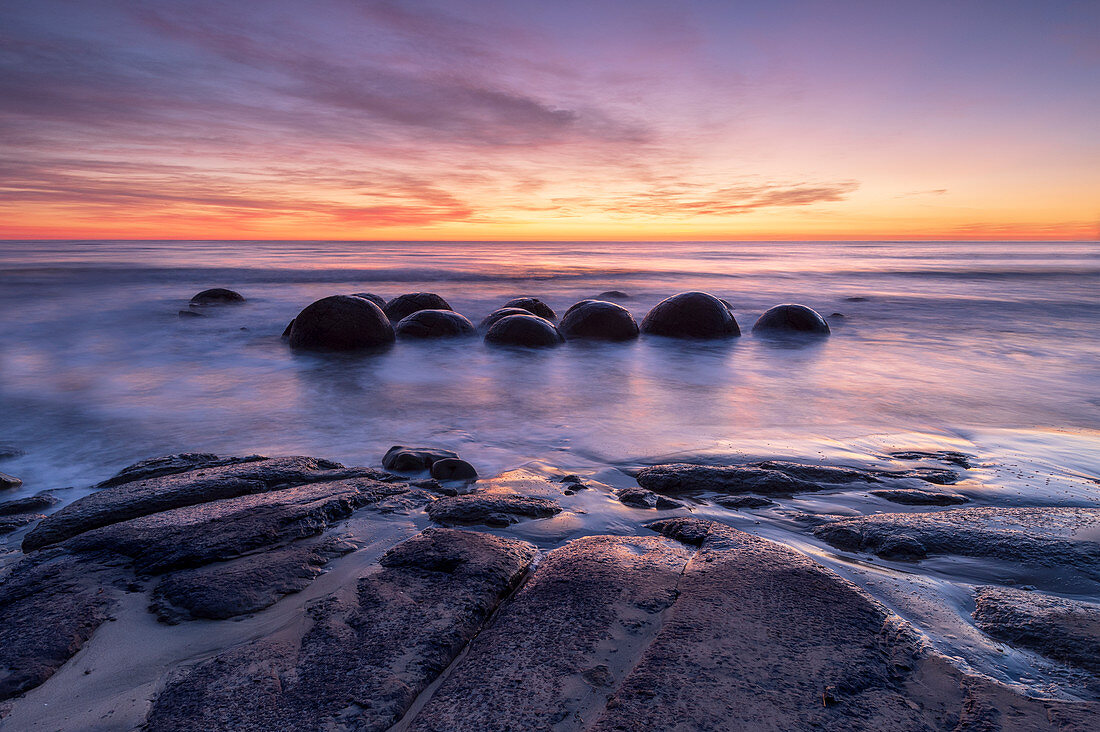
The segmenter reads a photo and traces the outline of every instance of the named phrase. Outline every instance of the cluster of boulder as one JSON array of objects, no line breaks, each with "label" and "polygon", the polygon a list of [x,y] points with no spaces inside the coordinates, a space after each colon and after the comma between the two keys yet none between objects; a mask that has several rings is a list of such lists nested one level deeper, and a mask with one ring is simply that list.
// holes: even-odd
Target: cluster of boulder
[{"label": "cluster of boulder", "polygon": [[[691,339],[720,339],[742,335],[729,303],[705,292],[684,292],[663,300],[650,310],[639,326],[630,310],[606,298],[625,295],[616,290],[571,305],[558,324],[555,310],[536,297],[517,297],[488,315],[476,328],[470,320],[458,313],[440,295],[425,292],[409,293],[387,300],[371,292],[329,296],[306,306],[282,333],[293,349],[343,351],[383,347],[399,338],[414,339],[469,337],[481,332],[486,343],[532,347],[554,346],[573,339],[627,341],[644,334]],[[827,322],[817,312],[803,305],[785,304],[771,308],[754,323],[753,332],[759,334],[799,333],[824,335],[830,332]],[[207,290],[193,297],[191,311],[180,311],[182,315],[211,304],[243,301],[243,297],[231,290]]]}]

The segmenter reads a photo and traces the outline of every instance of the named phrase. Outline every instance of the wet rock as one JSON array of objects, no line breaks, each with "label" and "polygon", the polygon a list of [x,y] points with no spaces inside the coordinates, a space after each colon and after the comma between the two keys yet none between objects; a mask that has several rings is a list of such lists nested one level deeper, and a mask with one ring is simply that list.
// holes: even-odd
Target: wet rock
[{"label": "wet rock", "polygon": [[43,514],[29,513],[20,513],[20,514],[0,516],[0,534],[8,534],[45,517]]},{"label": "wet rock", "polygon": [[466,318],[460,314],[450,310],[418,310],[398,322],[395,327],[396,337],[419,339],[424,339],[469,336],[475,333],[474,325]]},{"label": "wet rock", "polygon": [[419,292],[400,295],[390,300],[383,309],[391,322],[396,323],[415,312],[422,310],[453,310],[447,301],[435,293]]},{"label": "wet rock", "polygon": [[445,458],[435,461],[431,466],[431,474],[432,478],[443,481],[452,480],[472,480],[478,477],[476,469],[469,463],[458,458]]},{"label": "wet rock", "polygon": [[154,703],[145,728],[151,732],[165,732],[231,729],[240,732],[311,732],[328,723],[340,728],[371,732],[389,729],[482,627],[490,614],[521,579],[537,552],[532,545],[475,532],[430,528],[384,555],[379,570],[360,579],[353,595],[344,601],[333,597],[312,607],[310,629],[300,641],[262,640],[231,649],[213,659],[181,671],[171,678]]},{"label": "wet rock", "polygon": [[715,502],[724,507],[737,510],[758,508],[773,505],[776,503],[768,498],[752,495],[739,495],[737,496],[725,496],[715,499]]},{"label": "wet rock", "polygon": [[441,498],[427,505],[428,516],[435,522],[445,526],[466,525],[484,525],[494,527],[502,527],[529,519],[546,518],[560,513],[562,509],[556,502],[545,498],[529,496],[484,492]]},{"label": "wet rock", "polygon": [[223,288],[212,288],[203,291],[193,296],[190,301],[190,305],[202,306],[223,304],[240,303],[245,301],[244,297],[235,291]]},{"label": "wet rock", "polygon": [[783,463],[760,463],[752,465],[732,466],[713,466],[682,464],[673,464],[648,467],[638,472],[636,479],[642,487],[656,492],[674,495],[688,492],[707,491],[726,493],[756,493],[786,495],[802,492],[825,490],[837,484],[856,482],[878,482],[877,478],[870,474],[841,468],[830,468],[823,466],[802,466],[791,464],[785,468]]},{"label": "wet rock", "polygon": [[945,450],[937,451],[929,451],[910,450],[892,452],[888,454],[895,459],[911,461],[922,460],[936,460],[953,464],[966,469],[973,467],[974,456],[962,452]]},{"label": "wet rock", "polygon": [[192,310],[178,310],[177,316],[182,319],[197,318],[206,316],[206,314],[200,311],[196,310]]},{"label": "wet rock", "polygon": [[622,504],[637,508],[649,509],[653,508],[662,509],[680,508],[684,505],[643,488],[629,487],[614,491]]},{"label": "wet rock", "polygon": [[298,314],[291,324],[288,342],[291,348],[307,350],[323,350],[344,351],[378,347],[393,343],[395,336],[390,321],[374,303],[358,297],[343,295],[337,295],[324,298],[309,305]]},{"label": "wet rock", "polygon": [[502,308],[517,308],[525,310],[539,317],[552,322],[556,319],[556,315],[552,308],[539,299],[531,297],[521,297],[510,300],[503,305]]},{"label": "wet rock", "polygon": [[838,312],[834,312],[829,315],[829,318],[833,319],[838,318],[846,318],[845,314]]},{"label": "wet rock", "polygon": [[11,445],[0,445],[0,460],[8,459],[24,455],[26,451]]},{"label": "wet rock", "polygon": [[575,310],[581,307],[591,303],[600,302],[600,300],[593,298],[589,298],[577,302],[567,308],[567,309],[563,315],[563,319]]},{"label": "wet rock", "polygon": [[20,479],[0,471],[0,490],[16,488],[22,485],[23,481]]},{"label": "wet rock", "polygon": [[331,541],[316,545],[294,545],[228,562],[220,562],[193,569],[180,570],[164,576],[154,589],[151,609],[161,621],[173,623],[195,619],[224,619],[259,611],[273,604],[283,596],[305,589],[321,572],[321,567],[330,559],[353,550],[353,545]]},{"label": "wet rock", "polygon": [[977,627],[993,637],[1015,646],[1028,649],[1050,658],[1080,667],[1100,677],[1100,605],[1010,588],[988,586],[979,588],[976,593],[976,605],[973,615]]},{"label": "wet rock", "polygon": [[281,335],[281,339],[285,340],[289,339],[290,334],[293,328],[294,323],[294,319],[292,319],[285,328]]},{"label": "wet rock", "polygon": [[255,455],[240,457],[229,456],[225,457],[210,453],[181,453],[144,460],[125,467],[113,476],[96,484],[94,488],[99,489],[164,475],[177,474],[203,468],[210,468],[264,460],[263,456]]},{"label": "wet rock", "polygon": [[9,516],[23,513],[36,512],[51,507],[60,503],[60,499],[48,492],[43,492],[32,496],[0,502],[0,516]]},{"label": "wet rock", "polygon": [[[551,551],[527,584],[503,607],[491,626],[477,636],[463,660],[446,679],[409,726],[412,731],[585,729],[584,721],[602,709],[617,680],[625,676],[650,635],[661,627],[662,614],[677,598],[677,583],[690,555],[687,549],[663,537],[589,536]],[[634,729],[661,729],[645,725]]]},{"label": "wet rock", "polygon": [[829,334],[830,330],[826,321],[814,310],[806,306],[795,304],[782,304],[769,309],[755,322],[752,329],[754,333],[783,332],[792,332],[822,334]]},{"label": "wet rock", "polygon": [[638,326],[630,312],[621,306],[608,302],[593,301],[573,306],[563,317],[560,326],[561,333],[568,339],[589,339],[615,341],[629,340],[637,337],[639,333]]},{"label": "wet rock", "polygon": [[946,554],[989,558],[1040,566],[1062,566],[1090,572],[1100,568],[1100,543],[1079,538],[1100,529],[1100,508],[1050,507],[1020,508],[981,507],[918,513],[893,513],[840,519],[814,528],[815,535],[842,550],[871,552],[884,556],[899,556],[899,551],[909,558]]},{"label": "wet rock", "polygon": [[547,320],[533,315],[511,315],[500,319],[493,324],[485,334],[485,341],[492,344],[537,347],[555,346],[565,341],[555,326]]},{"label": "wet rock", "polygon": [[458,458],[458,454],[449,450],[425,447],[412,447],[396,445],[389,449],[382,459],[382,466],[388,470],[395,470],[403,472],[414,472],[430,469],[433,463],[439,460],[451,458]]},{"label": "wet rock", "polygon": [[[910,477],[919,479],[929,483],[940,485],[951,485],[958,482],[960,478],[959,474],[952,470],[939,468],[916,468],[901,473],[893,474],[899,477]],[[882,475],[888,476],[892,474],[883,471]]]},{"label": "wet rock", "polygon": [[965,503],[969,500],[964,496],[952,493],[926,491],[911,489],[885,489],[870,491],[870,494],[887,500],[896,503],[907,505],[955,505]]},{"label": "wet rock", "polygon": [[370,301],[379,307],[379,308],[384,310],[387,304],[387,300],[381,296],[373,293],[365,292],[360,292],[358,293],[353,293],[352,296],[361,298]]},{"label": "wet rock", "polygon": [[611,290],[597,294],[594,299],[603,300],[609,300],[630,299],[630,295],[622,291],[616,290]]},{"label": "wet rock", "polygon": [[861,296],[850,296],[843,299],[847,302],[866,302],[870,300],[870,298]]},{"label": "wet rock", "polygon": [[502,308],[492,312],[481,321],[478,327],[478,332],[484,332],[491,328],[494,323],[501,319],[510,315],[528,315],[529,311],[519,308]]},{"label": "wet rock", "polygon": [[646,316],[641,325],[641,331],[648,334],[682,338],[710,339],[740,336],[740,330],[734,318],[725,304],[714,296],[701,292],[685,292],[666,299],[656,305]]},{"label": "wet rock", "polygon": [[114,485],[79,499],[51,515],[26,536],[23,543],[24,551],[32,551],[67,539],[92,529],[176,508],[245,495],[277,490],[290,486],[360,476],[373,479],[393,479],[387,474],[365,468],[346,468],[338,463],[306,457],[283,457],[254,460],[170,474]]}]

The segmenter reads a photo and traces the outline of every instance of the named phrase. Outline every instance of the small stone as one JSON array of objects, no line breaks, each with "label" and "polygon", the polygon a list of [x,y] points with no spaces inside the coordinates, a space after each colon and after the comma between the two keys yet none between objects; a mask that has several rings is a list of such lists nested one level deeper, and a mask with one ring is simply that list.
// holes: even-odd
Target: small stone
[{"label": "small stone", "polygon": [[193,296],[190,301],[191,305],[203,306],[212,305],[238,303],[244,302],[245,298],[240,294],[232,290],[221,288],[212,288],[203,291]]}]

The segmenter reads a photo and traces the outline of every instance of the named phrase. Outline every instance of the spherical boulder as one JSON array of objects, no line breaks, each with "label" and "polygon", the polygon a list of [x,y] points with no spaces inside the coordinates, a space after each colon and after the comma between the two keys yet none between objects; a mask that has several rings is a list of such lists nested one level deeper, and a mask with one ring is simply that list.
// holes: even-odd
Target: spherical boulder
[{"label": "spherical boulder", "polygon": [[589,303],[601,301],[597,298],[589,298],[582,300],[575,303],[568,308],[563,315],[563,319],[576,309],[580,307]]},{"label": "spherical boulder", "polygon": [[502,318],[492,325],[485,335],[485,342],[500,345],[513,345],[533,347],[557,346],[564,340],[555,326],[547,320],[531,314],[517,315]]},{"label": "spherical boulder", "polygon": [[478,477],[477,471],[471,464],[464,460],[457,458],[446,458],[433,462],[430,469],[430,474],[432,478],[443,481],[450,480],[472,480]]},{"label": "spherical boulder", "polygon": [[531,313],[521,308],[501,308],[491,313],[483,319],[478,326],[478,330],[482,332],[486,331],[496,322],[501,319],[510,315],[526,315]]},{"label": "spherical boulder", "polygon": [[558,328],[567,339],[588,339],[614,341],[629,340],[638,337],[639,329],[634,318],[626,308],[610,302],[594,300],[574,307],[563,318]]},{"label": "spherical boulder", "polygon": [[617,290],[610,290],[601,293],[595,296],[595,299],[608,301],[622,299],[629,299],[630,295],[625,292]]},{"label": "spherical boulder", "polygon": [[346,295],[337,295],[324,298],[313,303],[301,311],[291,323],[288,341],[291,348],[309,350],[332,350],[343,351],[382,346],[393,342],[395,338],[393,327],[380,308],[373,303],[358,297]]},{"label": "spherical boulder", "polygon": [[806,306],[795,304],[782,304],[767,310],[755,323],[752,329],[753,333],[794,333],[829,334],[831,329],[823,317],[812,309]]},{"label": "spherical boulder", "polygon": [[682,338],[710,339],[740,336],[740,330],[736,321],[727,306],[719,299],[709,294],[701,292],[684,292],[665,299],[651,309],[641,324],[641,331],[648,334]]},{"label": "spherical boulder", "polygon": [[387,304],[387,300],[381,296],[376,294],[365,292],[361,292],[357,293],[352,293],[352,296],[363,298],[376,304],[380,308],[384,310]]},{"label": "spherical boulder", "polygon": [[192,305],[200,306],[239,303],[245,301],[244,297],[235,291],[223,288],[211,288],[198,293],[191,298],[190,303]]},{"label": "spherical boulder", "polygon": [[556,319],[556,315],[552,308],[539,299],[531,297],[522,297],[513,299],[504,304],[501,308],[509,308],[511,307],[523,309],[539,317],[552,321]]},{"label": "spherical boulder", "polygon": [[451,306],[440,296],[433,293],[420,292],[416,293],[409,293],[398,296],[389,301],[383,309],[385,313],[392,322],[396,323],[414,312],[421,310],[452,310]]},{"label": "spherical boulder", "polygon": [[419,310],[400,320],[394,327],[396,335],[401,338],[424,339],[468,336],[474,334],[475,330],[473,325],[465,316],[450,310]]}]

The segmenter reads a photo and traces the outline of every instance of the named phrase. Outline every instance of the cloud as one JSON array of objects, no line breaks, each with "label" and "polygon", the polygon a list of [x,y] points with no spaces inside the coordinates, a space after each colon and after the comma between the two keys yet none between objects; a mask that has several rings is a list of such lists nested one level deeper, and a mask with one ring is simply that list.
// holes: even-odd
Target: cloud
[{"label": "cloud", "polygon": [[660,187],[641,192],[618,197],[602,203],[600,207],[610,213],[665,218],[684,218],[700,216],[729,216],[771,208],[804,206],[842,201],[859,187],[858,182],[849,180],[826,184],[778,183],[751,184],[722,187],[710,187],[684,183]]}]

